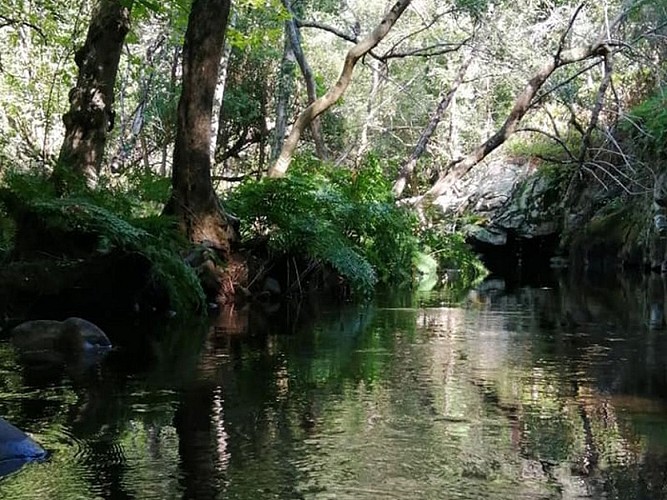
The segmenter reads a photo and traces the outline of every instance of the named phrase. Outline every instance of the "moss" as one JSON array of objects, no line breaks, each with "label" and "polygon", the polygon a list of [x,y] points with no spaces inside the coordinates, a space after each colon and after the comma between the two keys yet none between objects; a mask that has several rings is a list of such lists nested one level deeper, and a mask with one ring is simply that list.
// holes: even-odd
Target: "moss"
[{"label": "moss", "polygon": [[590,258],[612,258],[618,263],[634,265],[640,265],[643,253],[648,241],[647,220],[647,215],[641,203],[637,202],[631,203],[621,199],[615,199],[598,210],[581,232],[572,236],[572,250],[577,254],[586,255]]}]

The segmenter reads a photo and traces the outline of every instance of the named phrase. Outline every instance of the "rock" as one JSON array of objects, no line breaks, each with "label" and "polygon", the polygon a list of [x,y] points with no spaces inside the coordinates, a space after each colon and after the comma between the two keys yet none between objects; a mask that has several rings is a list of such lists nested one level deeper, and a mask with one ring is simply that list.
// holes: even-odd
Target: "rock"
[{"label": "rock", "polygon": [[110,350],[112,345],[106,334],[94,324],[81,318],[71,317],[64,321],[40,320],[30,321],[20,324],[11,331],[11,340],[13,345],[22,352],[58,352],[74,354],[83,352],[104,351]]},{"label": "rock", "polygon": [[46,458],[47,453],[41,446],[25,433],[4,419],[0,417],[0,476],[4,476],[18,470],[24,463]]},{"label": "rock", "polygon": [[507,233],[501,230],[494,228],[485,227],[477,225],[469,224],[464,227],[463,230],[467,237],[476,240],[481,243],[496,246],[501,246],[507,244]]}]

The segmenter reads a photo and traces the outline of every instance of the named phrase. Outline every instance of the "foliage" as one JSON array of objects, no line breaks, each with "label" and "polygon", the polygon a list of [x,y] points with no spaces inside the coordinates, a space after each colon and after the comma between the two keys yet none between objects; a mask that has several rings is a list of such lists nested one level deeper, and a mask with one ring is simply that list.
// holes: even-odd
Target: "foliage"
[{"label": "foliage", "polygon": [[178,312],[190,312],[203,309],[205,299],[203,290],[194,270],[185,263],[179,252],[186,248],[186,243],[177,231],[173,220],[165,217],[136,217],[135,213],[140,205],[130,189],[126,193],[105,189],[76,191],[63,198],[57,197],[50,181],[45,175],[33,175],[9,173],[4,179],[0,204],[7,206],[9,215],[13,215],[12,208],[18,206],[38,216],[46,226],[68,233],[73,232],[96,237],[95,253],[106,254],[116,250],[145,256],[151,264],[152,281],[159,287],[164,287],[168,295],[171,307]]},{"label": "foliage", "polygon": [[278,253],[291,253],[311,257],[331,266],[347,280],[354,291],[361,294],[369,294],[376,282],[389,283],[405,283],[411,280],[412,258],[417,248],[417,241],[414,236],[416,221],[410,213],[394,205],[388,180],[383,176],[380,162],[372,159],[357,171],[310,164],[306,161],[297,162],[290,175],[283,179],[246,182],[233,192],[227,202],[229,208],[245,222],[244,238],[267,237],[271,249]]},{"label": "foliage", "polygon": [[622,123],[623,130],[630,135],[639,152],[646,157],[656,156],[659,158],[664,158],[667,151],[666,147],[667,141],[667,96],[663,89],[661,91],[632,108],[625,119]]},{"label": "foliage", "polygon": [[[469,288],[474,282],[486,276],[488,272],[478,257],[466,243],[462,234],[448,230],[442,223],[423,229],[420,234],[420,239],[422,243],[424,255],[419,257],[419,262],[426,281],[433,281],[433,273],[437,269],[444,278],[437,277],[448,287]],[[422,286],[423,289],[428,289],[428,286]]]}]

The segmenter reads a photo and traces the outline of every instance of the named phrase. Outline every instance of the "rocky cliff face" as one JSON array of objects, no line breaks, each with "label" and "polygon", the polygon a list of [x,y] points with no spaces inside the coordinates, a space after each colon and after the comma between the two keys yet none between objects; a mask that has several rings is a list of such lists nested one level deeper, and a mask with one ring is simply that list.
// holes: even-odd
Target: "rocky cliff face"
[{"label": "rocky cliff face", "polygon": [[570,168],[541,164],[538,160],[495,157],[486,164],[475,168],[455,186],[455,194],[442,197],[435,202],[447,214],[466,215],[469,222],[462,226],[469,242],[489,259],[501,255],[504,263],[513,258],[523,261],[529,260],[562,265],[579,266],[603,270],[625,267],[658,266],[662,258],[660,247],[664,245],[653,228],[653,213],[650,191],[629,194],[618,185],[603,184],[591,176],[581,175]]}]

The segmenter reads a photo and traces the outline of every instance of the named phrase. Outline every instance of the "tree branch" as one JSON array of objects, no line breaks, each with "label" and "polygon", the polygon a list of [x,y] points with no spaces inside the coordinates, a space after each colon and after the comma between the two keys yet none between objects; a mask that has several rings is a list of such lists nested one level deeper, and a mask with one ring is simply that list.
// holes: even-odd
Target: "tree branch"
[{"label": "tree branch", "polygon": [[0,24],[0,28],[16,25],[25,26],[30,28],[39,34],[41,38],[46,42],[47,38],[41,28],[32,23],[22,20],[8,17],[4,15],[0,14],[0,20],[4,21]]},{"label": "tree branch", "polygon": [[351,48],[347,53],[342,71],[336,83],[325,94],[307,107],[298,117],[287,139],[284,143],[279,157],[269,171],[269,177],[280,177],[285,174],[291,162],[292,157],[304,129],[317,117],[337,102],[347,89],[351,81],[354,68],[359,60],[381,42],[411,2],[411,0],[398,0],[371,33]]},{"label": "tree branch", "polygon": [[[474,149],[463,160],[451,162],[435,183],[424,195],[413,200],[414,204],[430,203],[436,198],[444,193],[477,164],[506,141],[517,129],[519,123],[531,107],[535,97],[545,83],[558,68],[571,64],[598,57],[606,57],[610,51],[609,46],[610,40],[604,31],[593,43],[563,51],[564,42],[574,20],[581,9],[581,5],[576,10],[560,42],[556,53],[551,60],[544,64],[528,82],[516,99],[513,107],[501,128],[486,141]],[[627,0],[622,10],[608,26],[606,31],[610,32],[626,17],[632,2]]]},{"label": "tree branch", "polygon": [[424,154],[431,139],[450,104],[456,92],[462,83],[466,72],[472,61],[474,56],[474,51],[464,62],[459,69],[457,74],[449,89],[441,94],[440,100],[427,125],[422,133],[409,158],[402,166],[392,189],[394,195],[397,199],[402,194],[409,179],[412,175],[417,164],[418,159]]}]

